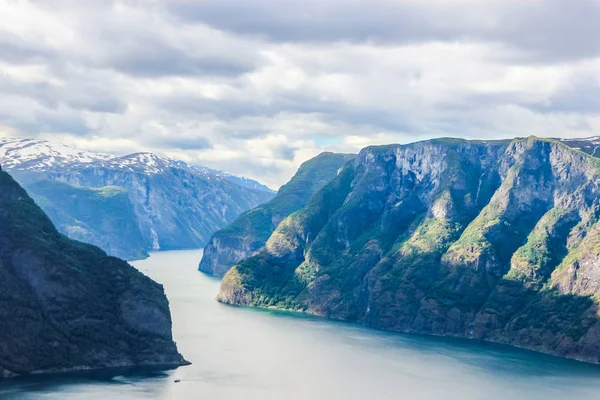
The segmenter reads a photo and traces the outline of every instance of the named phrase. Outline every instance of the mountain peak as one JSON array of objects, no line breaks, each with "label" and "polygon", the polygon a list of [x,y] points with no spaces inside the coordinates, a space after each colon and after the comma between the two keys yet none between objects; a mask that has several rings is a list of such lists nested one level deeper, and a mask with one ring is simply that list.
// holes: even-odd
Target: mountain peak
[{"label": "mountain peak", "polygon": [[47,171],[54,168],[67,166],[76,163],[87,163],[102,160],[106,160],[114,157],[114,155],[92,152],[78,149],[62,144],[40,139],[6,138],[0,138],[0,162],[4,165],[5,169],[10,169],[36,171]]}]

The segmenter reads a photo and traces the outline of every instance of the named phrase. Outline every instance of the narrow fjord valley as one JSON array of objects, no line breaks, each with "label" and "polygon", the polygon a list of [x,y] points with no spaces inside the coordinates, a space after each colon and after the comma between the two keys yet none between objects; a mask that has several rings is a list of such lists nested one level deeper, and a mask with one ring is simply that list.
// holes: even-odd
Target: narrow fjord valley
[{"label": "narrow fjord valley", "polygon": [[169,305],[162,287],[120,259],[109,256],[97,247],[71,240],[57,231],[50,220],[10,175],[0,169],[0,317],[2,324],[0,331],[0,378],[42,373],[136,366],[175,367],[186,363],[172,339]]},{"label": "narrow fjord valley", "polygon": [[[598,364],[597,270],[600,257],[600,159],[593,157],[595,138],[569,141],[532,138],[492,141],[438,139],[408,144],[366,147],[357,155],[324,153],[306,162],[272,200],[240,215],[230,226],[214,233],[205,251],[161,251],[133,264],[138,270],[92,246],[65,238],[10,176],[2,171],[1,236],[3,287],[0,303],[7,329],[3,332],[0,365],[4,378],[29,373],[100,369],[96,372],[44,376],[0,382],[0,396],[15,399],[115,398],[196,398],[199,393],[211,398],[384,399],[394,392],[429,399],[500,398],[557,399],[586,399],[600,388],[597,367],[487,342],[495,342]],[[27,190],[59,220],[66,212],[84,216],[88,207],[134,211],[125,188],[114,186],[85,187],[47,179],[29,183]],[[131,217],[119,219],[112,212],[88,217],[87,229],[123,234]],[[196,271],[199,257],[209,275],[225,276],[221,282]],[[160,370],[186,364],[178,349],[194,364],[182,369]],[[297,379],[298,369],[304,371],[304,380]],[[474,339],[467,341],[433,336]]]},{"label": "narrow fjord valley", "polygon": [[0,0],[0,400],[392,400],[600,400],[600,0],[319,0],[297,1],[257,0]]}]

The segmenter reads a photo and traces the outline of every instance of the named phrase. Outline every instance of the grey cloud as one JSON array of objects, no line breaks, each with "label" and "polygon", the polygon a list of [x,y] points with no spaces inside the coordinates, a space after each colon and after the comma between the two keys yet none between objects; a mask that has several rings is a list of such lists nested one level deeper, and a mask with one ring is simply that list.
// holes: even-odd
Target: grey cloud
[{"label": "grey cloud", "polygon": [[216,28],[238,33],[258,35],[277,42],[333,42],[338,41],[393,44],[402,44],[433,41],[449,41],[500,42],[521,50],[520,59],[529,62],[573,60],[600,55],[600,22],[600,3],[595,0],[564,1],[559,0],[519,1],[471,1],[466,4],[421,2],[342,0],[310,0],[292,3],[275,0],[262,0],[250,2],[243,0],[209,0],[198,2],[176,0],[168,3],[170,12],[187,21],[200,21]]},{"label": "grey cloud", "polygon": [[76,97],[66,100],[66,105],[74,109],[82,109],[94,112],[105,113],[122,114],[126,112],[127,108],[127,103],[124,102],[115,98],[107,97],[102,97],[102,95],[97,95],[94,97]]},{"label": "grey cloud", "polygon": [[552,94],[546,103],[535,105],[531,107],[538,111],[549,113],[561,112],[585,114],[596,114],[600,115],[600,83],[597,78],[581,76],[583,77],[576,77]]},{"label": "grey cloud", "polygon": [[[273,118],[284,113],[312,115],[329,123],[341,123],[358,126],[375,125],[377,130],[381,130],[401,132],[418,132],[418,126],[413,117],[404,110],[396,109],[381,109],[375,104],[370,107],[361,107],[338,101],[328,101],[317,98],[314,94],[298,92],[283,92],[276,95],[267,102],[261,102],[259,98],[254,101],[229,99],[218,100],[199,97],[175,95],[156,100],[158,105],[175,113],[186,114],[191,118],[209,114],[229,124],[244,117],[252,117]],[[265,134],[266,127],[244,126],[242,131],[235,131],[228,134],[239,139],[248,139],[261,136]],[[311,134],[327,134],[327,132],[320,132],[312,131]]]},{"label": "grey cloud", "polygon": [[[46,11],[61,15],[78,36],[71,44],[57,44],[49,40],[26,40],[0,26],[0,59],[13,64],[44,64],[57,74],[66,74],[71,64],[97,69],[111,69],[134,77],[189,76],[236,76],[253,70],[264,61],[256,49],[239,40],[225,36],[219,32],[198,26],[189,26],[187,30],[162,15],[162,19],[153,20],[151,9],[145,5],[125,1],[136,17],[128,22],[112,10],[114,1],[96,2],[81,2],[59,1],[51,6],[43,1],[39,3]],[[87,48],[78,48],[82,43]]]},{"label": "grey cloud", "polygon": [[24,40],[9,33],[0,30],[0,60],[2,60],[12,64],[37,62],[47,60],[56,56],[56,53],[50,49],[37,43],[32,43]]},{"label": "grey cloud", "polygon": [[49,112],[42,110],[35,110],[29,118],[17,117],[12,113],[10,109],[4,109],[0,111],[0,125],[9,126],[18,130],[21,134],[25,134],[29,136],[35,136],[42,132],[68,133],[77,136],[86,136],[93,132],[83,119],[77,114],[61,112]]},{"label": "grey cloud", "polygon": [[63,86],[59,86],[45,82],[17,82],[6,77],[0,77],[0,93],[27,98],[39,103],[50,109],[56,109],[62,104],[74,110],[85,110],[94,112],[111,113],[123,114],[127,108],[127,104],[110,93],[107,88],[101,87],[87,82],[74,79],[67,85]]},{"label": "grey cloud", "polygon": [[295,153],[299,148],[295,146],[285,145],[280,145],[273,149],[274,156],[278,159],[289,161],[291,161],[294,159]]},{"label": "grey cloud", "polygon": [[580,0],[574,1],[552,0],[542,1],[522,1],[514,2],[502,15],[497,24],[484,38],[500,40],[517,46],[529,52],[522,57],[527,59],[550,62],[581,59],[600,56],[600,41],[596,40],[600,35],[600,3],[596,0]]},{"label": "grey cloud", "polygon": [[345,1],[337,0],[324,2],[315,0],[291,3],[274,0],[264,0],[253,2],[234,0],[193,2],[182,0],[169,2],[169,11],[186,20],[201,21],[217,28],[231,31],[242,34],[252,34],[264,36],[271,40],[288,42],[305,41],[319,42],[324,41],[401,41],[405,42],[413,40],[434,39],[439,36],[452,34],[452,27],[444,28],[443,24],[435,25],[427,21],[435,12],[430,15],[421,7],[397,3],[376,4],[357,1]]},{"label": "grey cloud", "polygon": [[79,136],[85,136],[92,133],[91,129],[81,117],[77,115],[63,115],[55,113],[40,112],[36,116],[36,123],[40,131],[51,132],[61,132],[73,134]]},{"label": "grey cloud", "polygon": [[467,112],[471,110],[491,108],[505,106],[517,106],[536,112],[549,114],[556,113],[595,114],[600,114],[600,81],[592,76],[584,76],[575,75],[547,97],[539,96],[535,99],[530,98],[528,94],[515,91],[508,91],[484,93],[465,93],[461,96],[438,104],[440,110],[444,112]]},{"label": "grey cloud", "polygon": [[[101,59],[94,61],[101,67],[108,67],[135,76],[191,76],[195,75],[202,76],[236,76],[254,70],[259,62],[259,58],[254,54],[247,54],[240,56],[230,53],[227,48],[220,51],[209,50],[204,52],[200,50],[195,54],[164,41],[159,34],[155,37],[146,34],[129,37],[123,47],[114,52],[109,51],[104,54]],[[198,38],[198,48],[202,49],[202,38]]]},{"label": "grey cloud", "polygon": [[272,112],[268,112],[269,107],[255,102],[244,101],[232,99],[226,99],[220,100],[191,95],[175,94],[156,99],[157,106],[168,110],[172,112],[187,115],[191,117],[195,117],[203,115],[211,115],[227,121],[236,119],[250,115],[261,115],[272,114]]},{"label": "grey cloud", "polygon": [[151,144],[155,146],[162,147],[178,149],[183,150],[201,150],[208,149],[212,148],[212,144],[207,138],[203,137],[183,137],[173,136],[175,137],[157,138],[151,140]]}]

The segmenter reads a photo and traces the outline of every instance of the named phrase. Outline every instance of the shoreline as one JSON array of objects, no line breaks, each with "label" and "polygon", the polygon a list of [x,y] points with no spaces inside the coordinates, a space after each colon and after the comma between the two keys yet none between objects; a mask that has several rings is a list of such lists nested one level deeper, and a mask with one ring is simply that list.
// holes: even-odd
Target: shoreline
[{"label": "shoreline", "polygon": [[95,367],[83,365],[65,368],[55,368],[40,370],[36,370],[25,373],[18,373],[0,368],[0,385],[5,381],[20,379],[25,379],[37,377],[42,377],[56,375],[84,374],[98,372],[124,371],[131,370],[164,371],[173,370],[185,366],[192,365],[192,363],[182,358],[182,362],[177,363],[124,363],[119,365],[115,365],[100,367]]},{"label": "shoreline", "polygon": [[390,333],[411,335],[435,338],[444,338],[457,339],[462,341],[474,343],[498,345],[529,352],[540,355],[544,355],[554,357],[558,359],[575,362],[591,366],[600,366],[600,360],[596,361],[591,360],[580,357],[570,357],[539,349],[532,348],[497,340],[474,338],[466,336],[445,334],[438,334],[418,331],[385,329],[367,325],[359,321],[353,321],[331,317],[321,314],[305,311],[282,308],[274,306],[255,306],[236,304],[226,302],[216,299],[216,301],[226,306],[279,312],[286,313],[290,313],[312,317],[348,324],[355,324],[370,330]]}]

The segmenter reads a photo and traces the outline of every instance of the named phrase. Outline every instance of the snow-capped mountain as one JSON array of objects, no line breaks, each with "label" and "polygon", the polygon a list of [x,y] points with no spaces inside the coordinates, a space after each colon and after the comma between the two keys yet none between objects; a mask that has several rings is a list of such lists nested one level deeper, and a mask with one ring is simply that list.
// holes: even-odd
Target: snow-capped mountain
[{"label": "snow-capped mountain", "polygon": [[[83,151],[49,141],[29,139],[0,139],[0,164],[24,186],[36,194],[36,200],[62,232],[75,239],[95,244],[112,254],[117,254],[127,258],[134,258],[148,250],[202,248],[214,232],[231,222],[243,212],[271,199],[275,192],[255,182],[256,189],[238,183],[227,174],[201,167],[193,167],[182,161],[160,157],[152,153],[137,153],[121,156]],[[109,224],[98,223],[104,218],[108,222],[133,217],[123,213],[123,207],[114,207],[115,201],[108,202],[107,193],[115,194],[114,190],[97,190],[114,185],[125,189],[133,209],[135,221],[127,224],[127,232],[103,231]],[[133,248],[139,245],[126,238],[142,237],[143,249]],[[39,185],[40,181],[60,181],[62,185]],[[68,207],[63,204],[67,195],[72,206]],[[82,201],[74,203],[73,196],[82,196]],[[95,190],[74,190],[78,187]]]},{"label": "snow-capped mountain", "polygon": [[47,171],[53,169],[80,163],[86,163],[110,159],[116,156],[108,154],[91,152],[77,149],[61,144],[38,139],[0,138],[0,162],[5,170],[12,170]]},{"label": "snow-capped mountain", "polygon": [[101,160],[93,162],[93,165],[100,167],[147,174],[152,175],[164,172],[172,168],[177,168],[191,171],[192,169],[188,164],[183,161],[157,156],[156,154],[147,152],[140,152],[118,157],[114,157],[106,160]]},{"label": "snow-capped mountain", "polygon": [[254,180],[248,178],[235,175],[225,171],[212,169],[207,167],[196,165],[189,166],[194,170],[200,173],[208,175],[213,175],[230,181],[240,186],[250,189],[265,191],[275,193],[275,191],[268,187]]},{"label": "snow-capped mountain", "polygon": [[170,168],[177,168],[192,171],[203,176],[217,181],[226,179],[242,187],[274,193],[272,189],[254,180],[244,177],[237,176],[225,171],[212,169],[204,166],[187,164],[186,162],[165,157],[160,157],[153,153],[147,152],[140,152],[122,156],[105,153],[87,151],[74,148],[63,144],[40,139],[6,138],[0,138],[0,163],[5,170],[11,170],[37,172],[48,172],[73,167],[79,167],[83,164],[94,163],[95,166],[143,173],[151,175],[163,172]]}]

